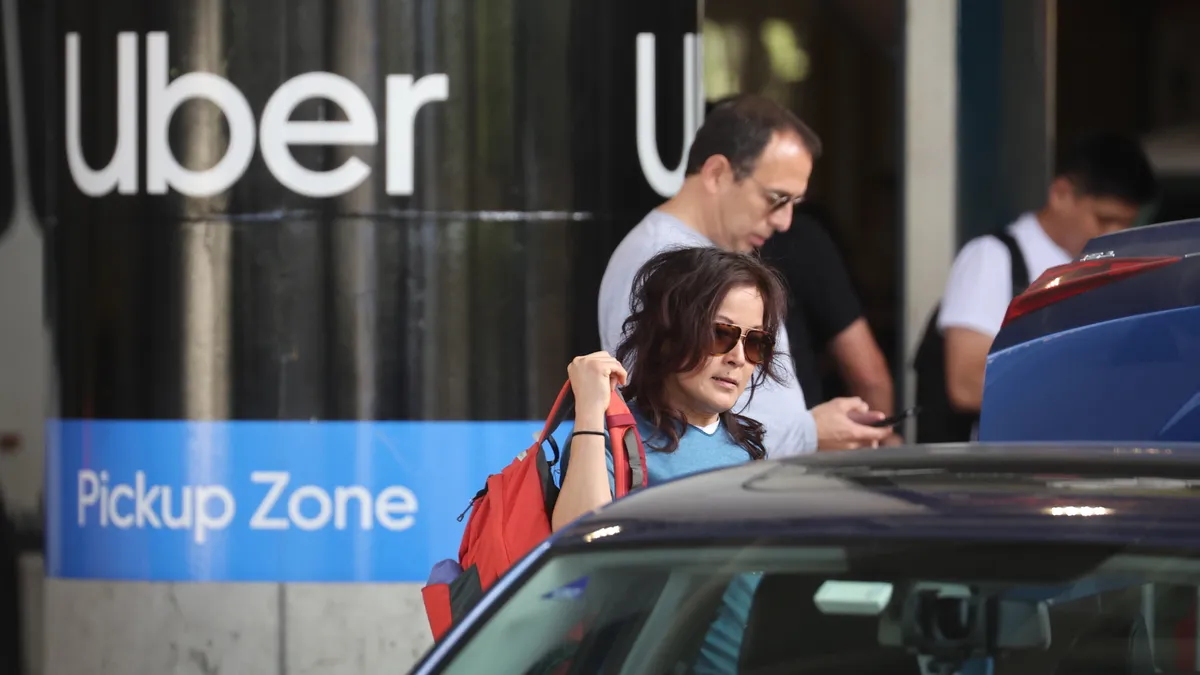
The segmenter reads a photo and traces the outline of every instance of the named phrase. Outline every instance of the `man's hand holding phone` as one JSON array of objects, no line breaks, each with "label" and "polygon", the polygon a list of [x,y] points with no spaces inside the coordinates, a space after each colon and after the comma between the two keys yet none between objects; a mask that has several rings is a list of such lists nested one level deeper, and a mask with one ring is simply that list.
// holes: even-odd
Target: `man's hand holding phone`
[{"label": "man's hand holding phone", "polygon": [[902,445],[904,441],[903,437],[896,433],[895,427],[903,422],[908,418],[916,415],[920,410],[919,406],[914,406],[894,415],[881,419],[872,419],[872,416],[881,416],[881,412],[873,411],[864,415],[855,412],[849,413],[852,419],[866,426],[877,428],[889,429],[891,432],[888,437],[879,442],[879,446],[888,447]]},{"label": "man's hand holding phone", "polygon": [[[878,428],[890,428],[902,422],[909,417],[915,416],[919,411],[919,407],[915,406],[907,409],[893,416],[872,421],[864,417],[859,423]],[[874,411],[868,414],[882,416],[882,414]],[[852,418],[857,414],[852,413]]]},{"label": "man's hand holding phone", "polygon": [[882,412],[870,410],[868,405],[859,397],[847,397],[834,399],[813,408],[812,413],[818,429],[818,450],[838,450],[876,447],[892,435],[891,425],[877,426],[888,421]]}]

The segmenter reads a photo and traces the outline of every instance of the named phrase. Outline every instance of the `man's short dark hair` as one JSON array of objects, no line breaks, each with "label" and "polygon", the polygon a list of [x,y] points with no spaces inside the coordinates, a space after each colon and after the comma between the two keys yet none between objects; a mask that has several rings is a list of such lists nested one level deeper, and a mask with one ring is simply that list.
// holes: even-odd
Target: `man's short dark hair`
[{"label": "man's short dark hair", "polygon": [[752,174],[759,158],[775,133],[795,133],[815,161],[821,155],[822,145],[819,136],[792,112],[769,99],[756,95],[740,94],[717,101],[710,106],[703,124],[697,132],[687,158],[686,175],[696,175],[711,156],[718,155],[726,157],[732,166],[736,180],[741,180]]},{"label": "man's short dark hair", "polygon": [[1158,187],[1154,173],[1140,144],[1133,138],[1120,134],[1104,132],[1085,136],[1079,139],[1070,147],[1057,168],[1055,176],[1069,179],[1081,194],[1088,196],[1114,198],[1138,207],[1151,203],[1157,197]]}]

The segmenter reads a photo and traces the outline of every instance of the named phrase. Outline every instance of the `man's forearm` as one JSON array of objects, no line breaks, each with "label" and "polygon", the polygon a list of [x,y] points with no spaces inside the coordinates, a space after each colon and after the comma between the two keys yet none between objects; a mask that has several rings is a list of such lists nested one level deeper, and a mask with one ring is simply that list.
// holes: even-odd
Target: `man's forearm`
[{"label": "man's forearm", "polygon": [[988,354],[993,337],[968,328],[952,327],[944,331],[946,351],[946,383],[948,396],[953,407],[961,412],[977,413],[981,407],[985,371]]},{"label": "man's forearm", "polygon": [[894,387],[888,365],[865,318],[859,317],[834,337],[829,346],[843,380],[852,395],[863,399],[872,409],[891,415],[894,408]]},{"label": "man's forearm", "polygon": [[983,386],[982,372],[978,373],[968,371],[955,374],[948,374],[948,395],[951,403],[957,411],[969,413],[978,413],[981,409]]},{"label": "man's forearm", "polygon": [[883,380],[852,382],[847,383],[851,395],[860,397],[874,410],[883,412],[888,416],[892,415],[894,410],[894,391],[891,380]]}]

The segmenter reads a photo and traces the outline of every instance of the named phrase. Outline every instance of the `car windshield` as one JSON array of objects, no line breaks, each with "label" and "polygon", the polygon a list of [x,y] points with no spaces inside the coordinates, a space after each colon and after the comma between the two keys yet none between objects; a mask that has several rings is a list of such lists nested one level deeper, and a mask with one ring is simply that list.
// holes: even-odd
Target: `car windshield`
[{"label": "car windshield", "polygon": [[505,673],[564,675],[579,673],[840,673],[1085,673],[1196,672],[1199,562],[1191,552],[1147,551],[1083,544],[856,543],[806,546],[769,545],[588,550],[556,554],[498,599],[497,608],[467,632],[442,672],[458,674]]}]

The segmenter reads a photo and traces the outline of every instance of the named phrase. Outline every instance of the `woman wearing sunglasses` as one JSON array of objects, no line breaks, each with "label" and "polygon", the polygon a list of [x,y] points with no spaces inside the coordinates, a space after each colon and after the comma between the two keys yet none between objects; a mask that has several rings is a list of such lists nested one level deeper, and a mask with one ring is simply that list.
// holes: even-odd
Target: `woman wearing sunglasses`
[{"label": "woman wearing sunglasses", "polygon": [[[647,469],[650,485],[693,473],[764,458],[763,425],[732,410],[745,389],[779,376],[774,361],[774,338],[786,310],[786,294],[775,272],[751,256],[707,247],[672,250],[656,255],[643,266],[634,281],[632,311],[624,326],[624,338],[615,356],[602,352],[576,358],[567,369],[575,399],[575,427],[561,457],[562,485],[552,518],[556,530],[582,515],[611,501],[616,485],[603,422],[613,386],[621,385],[646,447]],[[695,672],[733,672],[756,577],[739,575],[729,587],[719,614],[700,653]],[[632,362],[632,377],[621,365]]]}]

